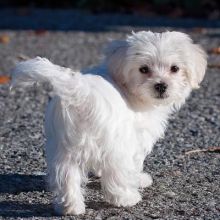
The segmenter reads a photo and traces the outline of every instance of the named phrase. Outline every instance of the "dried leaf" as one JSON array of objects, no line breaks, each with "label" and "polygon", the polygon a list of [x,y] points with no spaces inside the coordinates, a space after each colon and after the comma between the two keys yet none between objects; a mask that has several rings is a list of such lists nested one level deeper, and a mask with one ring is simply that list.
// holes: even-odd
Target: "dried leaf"
[{"label": "dried leaf", "polygon": [[206,29],[202,27],[196,27],[191,30],[195,33],[202,34],[203,34],[207,33],[207,29]]},{"label": "dried leaf", "polygon": [[5,75],[0,75],[0,84],[5,84],[9,82],[10,81],[10,77]]},{"label": "dried leaf", "polygon": [[5,35],[0,35],[0,43],[4,44],[8,44],[10,41],[10,37],[8,35],[4,34]]},{"label": "dried leaf", "polygon": [[44,29],[38,29],[40,30],[36,30],[34,31],[35,35],[42,36],[40,35],[45,35],[48,31]]},{"label": "dried leaf", "polygon": [[212,48],[210,51],[211,54],[218,54],[219,56],[220,52],[220,47],[214,47],[216,48]]}]

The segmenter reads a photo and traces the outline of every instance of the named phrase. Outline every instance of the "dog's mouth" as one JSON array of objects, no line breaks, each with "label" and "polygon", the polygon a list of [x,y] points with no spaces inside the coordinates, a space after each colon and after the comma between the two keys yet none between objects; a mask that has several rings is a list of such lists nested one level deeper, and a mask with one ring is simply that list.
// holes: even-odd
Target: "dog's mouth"
[{"label": "dog's mouth", "polygon": [[158,94],[154,97],[157,99],[166,99],[170,96],[167,94]]}]

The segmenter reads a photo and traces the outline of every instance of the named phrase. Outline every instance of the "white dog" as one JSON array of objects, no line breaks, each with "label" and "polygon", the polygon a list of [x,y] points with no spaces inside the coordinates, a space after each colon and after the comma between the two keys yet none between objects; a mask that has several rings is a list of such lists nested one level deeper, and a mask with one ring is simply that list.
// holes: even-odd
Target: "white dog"
[{"label": "white dog", "polygon": [[126,40],[113,41],[106,49],[104,62],[97,68],[97,73],[103,71],[107,75],[106,79],[97,75],[83,74],[53,64],[45,58],[38,57],[18,64],[13,71],[13,77],[12,86],[16,84],[24,86],[31,85],[36,82],[49,82],[53,87],[54,95],[47,108],[45,129],[47,141],[46,149],[50,188],[54,193],[55,210],[62,214],[81,214],[85,212],[85,207],[83,194],[88,172],[92,171],[101,177],[101,183],[105,198],[108,202],[117,206],[133,206],[141,200],[140,188],[146,187],[152,184],[152,179],[149,174],[143,172],[143,162],[146,155],[150,153],[155,142],[164,135],[165,128],[170,115],[181,106],[194,88],[198,88],[204,76],[207,64],[205,52],[197,45],[185,33],[173,32],[155,33],[142,31],[128,36]]}]

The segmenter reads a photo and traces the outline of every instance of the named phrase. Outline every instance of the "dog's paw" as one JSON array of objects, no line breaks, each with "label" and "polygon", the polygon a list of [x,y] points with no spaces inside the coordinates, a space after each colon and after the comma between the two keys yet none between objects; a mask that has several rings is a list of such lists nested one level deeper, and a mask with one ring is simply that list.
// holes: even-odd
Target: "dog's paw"
[{"label": "dog's paw", "polygon": [[139,179],[140,177],[139,182],[139,186],[140,188],[144,188],[148,187],[152,185],[153,181],[152,177],[147,173],[141,173]]},{"label": "dog's paw", "polygon": [[110,200],[108,200],[110,203],[116,206],[121,207],[121,206],[124,207],[133,206],[137,204],[137,203],[141,201],[141,196],[139,192],[126,192],[126,193],[112,197]]},{"label": "dog's paw", "polygon": [[85,207],[84,203],[74,203],[74,206],[73,204],[69,205],[71,204],[66,205],[62,204],[55,204],[54,207],[56,214],[61,215],[77,215],[84,214],[85,212]]}]

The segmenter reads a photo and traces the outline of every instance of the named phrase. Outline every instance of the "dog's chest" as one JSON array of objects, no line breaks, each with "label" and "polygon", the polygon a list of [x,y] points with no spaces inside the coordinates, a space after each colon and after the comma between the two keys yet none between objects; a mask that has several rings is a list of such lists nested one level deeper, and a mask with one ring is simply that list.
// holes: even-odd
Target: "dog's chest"
[{"label": "dog's chest", "polygon": [[147,112],[143,114],[141,113],[136,115],[136,123],[137,133],[140,145],[143,146],[150,148],[152,148],[153,145],[158,139],[163,137],[167,122],[168,116],[168,114],[159,112]]}]

